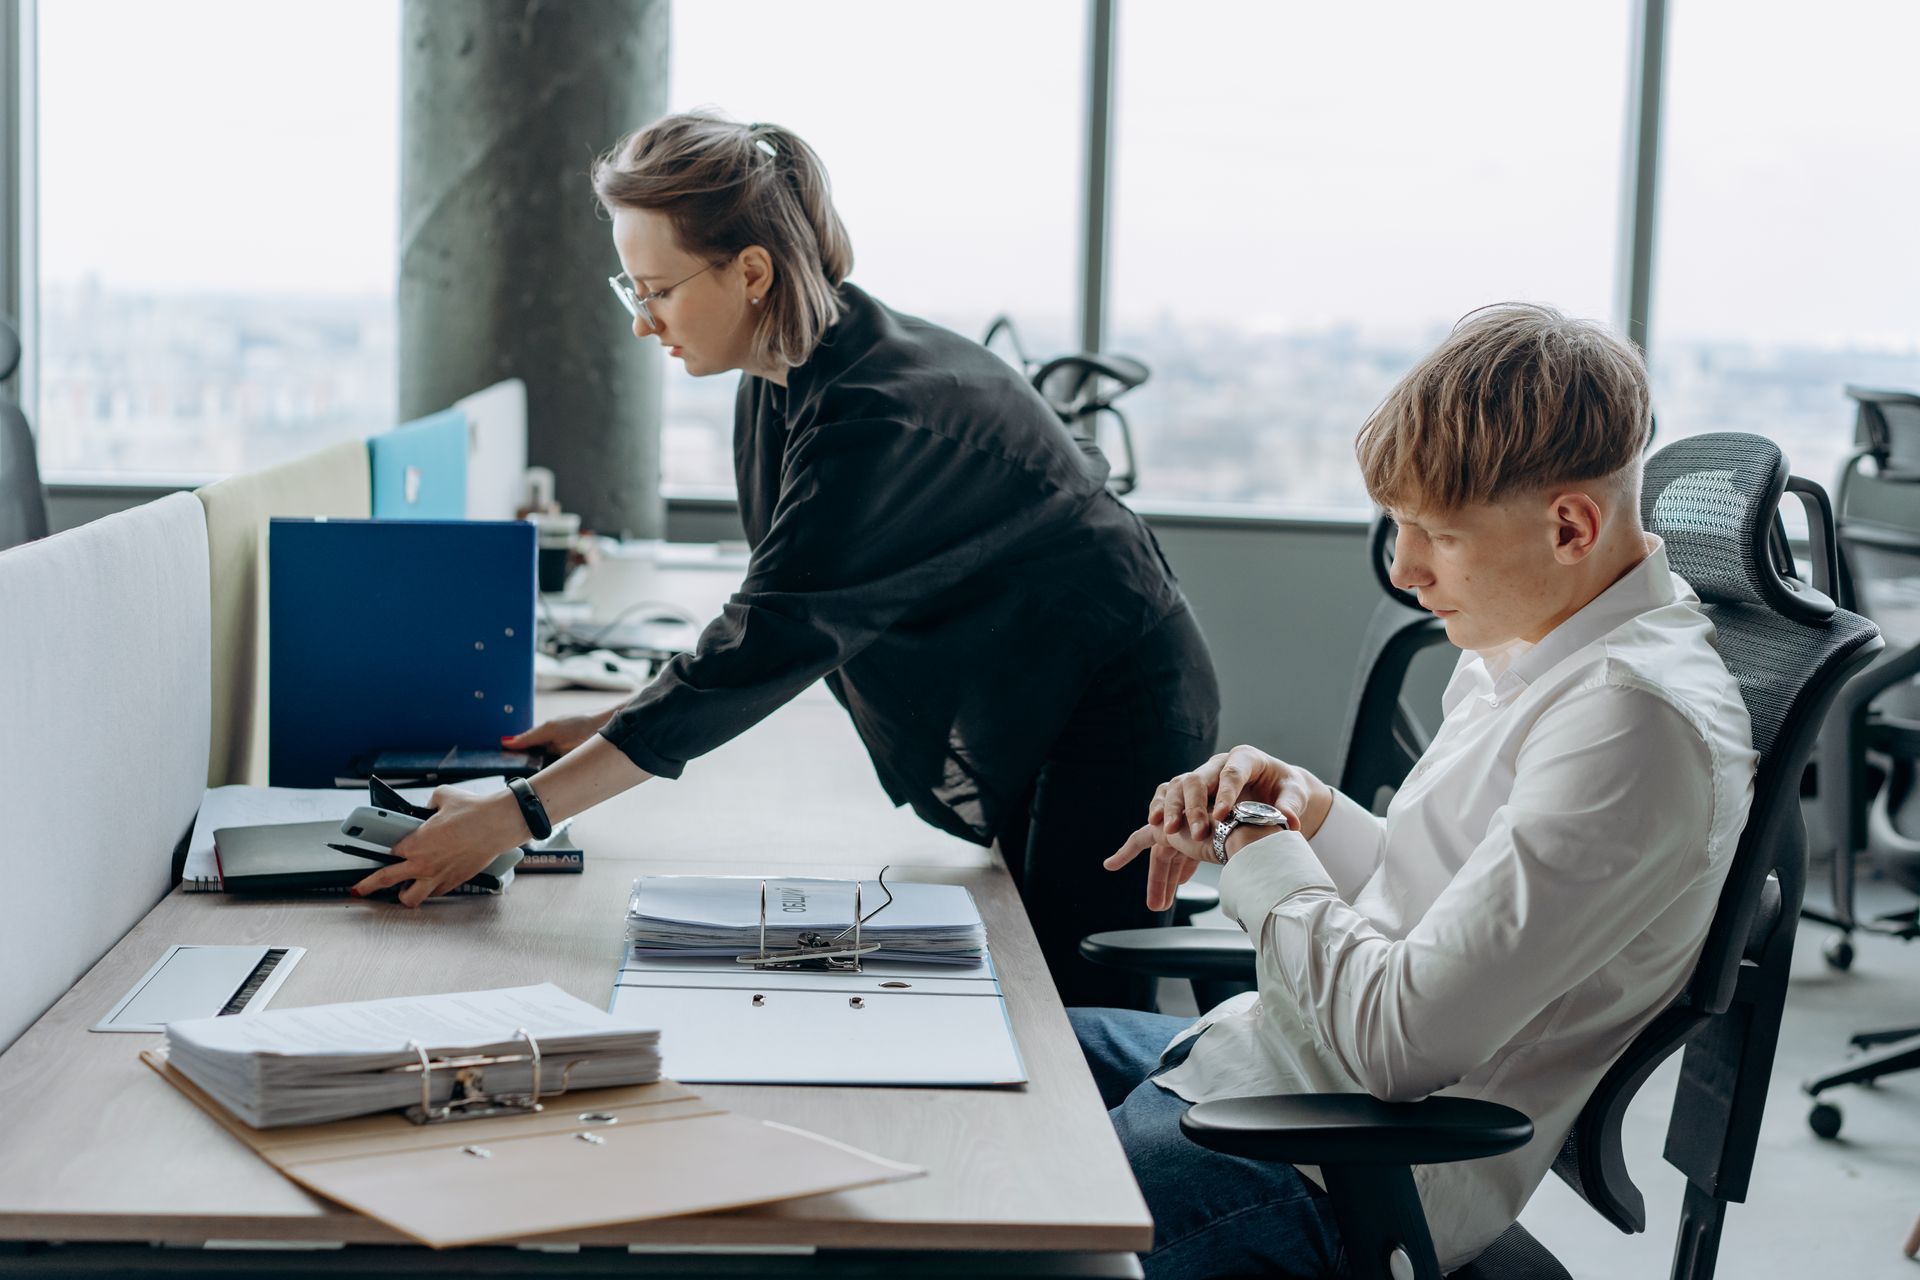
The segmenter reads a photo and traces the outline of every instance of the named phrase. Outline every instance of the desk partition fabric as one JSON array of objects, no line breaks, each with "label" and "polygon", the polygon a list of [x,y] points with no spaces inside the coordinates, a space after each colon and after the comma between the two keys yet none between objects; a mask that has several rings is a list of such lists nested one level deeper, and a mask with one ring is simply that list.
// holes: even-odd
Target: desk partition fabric
[{"label": "desk partition fabric", "polygon": [[289,463],[222,481],[197,491],[205,513],[211,584],[212,692],[211,744],[205,783],[210,787],[239,783],[264,785],[266,778],[266,560],[262,549],[270,517],[365,517],[370,514],[368,449],[358,440],[335,445]]},{"label": "desk partition fabric", "polygon": [[499,738],[532,725],[535,528],[525,521],[309,521],[276,519],[270,525],[269,782],[273,786],[331,787],[357,756],[382,749],[499,748]]},{"label": "desk partition fabric", "polygon": [[169,889],[171,853],[193,821],[203,790],[210,709],[208,544],[202,505],[186,494],[175,495],[0,554],[0,720],[15,737],[7,781],[8,836],[0,845],[0,1049],[9,1044],[133,927]]},{"label": "desk partition fabric", "polygon": [[372,516],[382,519],[425,519],[456,520],[467,516],[468,422],[463,410],[449,409],[370,438],[368,445],[372,482]]}]

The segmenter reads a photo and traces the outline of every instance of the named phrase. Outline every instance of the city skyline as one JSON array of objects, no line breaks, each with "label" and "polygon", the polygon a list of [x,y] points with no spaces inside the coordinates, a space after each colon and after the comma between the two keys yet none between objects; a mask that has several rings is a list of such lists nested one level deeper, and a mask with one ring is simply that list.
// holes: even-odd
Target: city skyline
[{"label": "city skyline", "polygon": [[[44,321],[55,358],[43,367],[42,414],[59,429],[42,435],[43,466],[50,472],[156,473],[194,481],[281,462],[322,445],[391,426],[395,346],[392,310],[381,300],[141,297],[94,288],[54,290]],[[1144,501],[1279,507],[1299,513],[1352,516],[1368,506],[1351,450],[1353,434],[1398,375],[1444,334],[1443,325],[1409,343],[1352,326],[1275,334],[1215,330],[1118,329],[1114,346],[1148,362],[1153,378],[1119,403],[1132,423]],[[1852,407],[1840,390],[1847,383],[1920,387],[1920,343],[1900,352],[1675,342],[1660,347],[1651,374],[1660,442],[1707,430],[1761,430],[1781,443],[1797,471],[1829,485],[1851,442]],[[673,488],[726,492],[732,485],[733,376],[696,379],[670,376],[662,423],[663,482]],[[985,317],[936,317],[976,337]]]}]

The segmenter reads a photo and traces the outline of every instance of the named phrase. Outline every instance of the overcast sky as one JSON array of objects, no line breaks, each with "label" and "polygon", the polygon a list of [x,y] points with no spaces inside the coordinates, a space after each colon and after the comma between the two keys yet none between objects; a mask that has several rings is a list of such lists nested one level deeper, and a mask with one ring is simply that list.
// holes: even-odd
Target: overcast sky
[{"label": "overcast sky", "polygon": [[[1237,0],[1122,0],[1112,299],[1120,319],[1288,330],[1334,324],[1417,331],[1500,297],[1533,297],[1601,317],[1612,310],[1629,53],[1627,0],[1467,0],[1309,5]],[[392,290],[397,192],[398,6],[395,0],[44,0],[39,9],[43,276],[164,290],[381,293]],[[978,0],[948,6],[865,0],[704,0],[675,9],[672,106],[709,105],[796,128],[825,156],[857,250],[857,279],[899,306],[939,314],[1069,314],[1075,293],[1084,7],[1082,0]],[[1666,334],[1806,342],[1920,343],[1920,116],[1909,89],[1920,7],[1897,0],[1675,0],[1655,329]]]}]

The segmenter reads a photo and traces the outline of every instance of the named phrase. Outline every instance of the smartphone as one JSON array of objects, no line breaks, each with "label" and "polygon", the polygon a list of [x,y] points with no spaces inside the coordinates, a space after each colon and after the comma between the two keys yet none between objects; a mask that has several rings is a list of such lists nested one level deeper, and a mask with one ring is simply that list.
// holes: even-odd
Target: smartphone
[{"label": "smartphone", "polygon": [[423,824],[423,819],[388,809],[371,806],[360,806],[341,822],[339,830],[345,836],[368,844],[390,849]]}]

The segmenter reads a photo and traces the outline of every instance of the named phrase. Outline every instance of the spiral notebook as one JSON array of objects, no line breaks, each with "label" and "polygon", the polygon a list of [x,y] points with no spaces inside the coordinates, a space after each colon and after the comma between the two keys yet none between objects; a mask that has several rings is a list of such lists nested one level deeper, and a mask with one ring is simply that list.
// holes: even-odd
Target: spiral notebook
[{"label": "spiral notebook", "polygon": [[[219,829],[328,821],[335,824],[336,834],[329,840],[340,840],[336,825],[358,807],[370,803],[369,790],[270,788],[235,784],[207,790],[177,872],[189,892],[219,892],[220,874],[215,855],[215,833]],[[455,789],[477,797],[496,793],[505,787],[500,778],[453,784]],[[428,804],[432,788],[408,788],[399,790],[397,796],[415,806]]]}]

